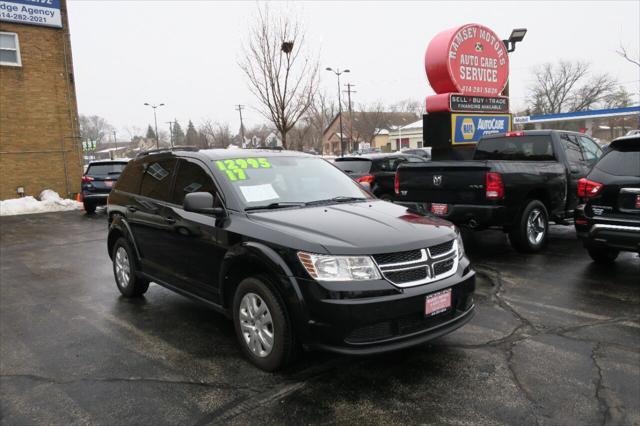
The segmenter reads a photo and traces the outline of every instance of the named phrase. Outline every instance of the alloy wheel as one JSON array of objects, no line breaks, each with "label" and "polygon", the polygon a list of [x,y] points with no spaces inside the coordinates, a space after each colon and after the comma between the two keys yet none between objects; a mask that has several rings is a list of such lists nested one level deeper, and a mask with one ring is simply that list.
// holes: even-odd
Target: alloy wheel
[{"label": "alloy wheel", "polygon": [[254,355],[262,358],[267,356],[272,352],[274,341],[274,329],[271,314],[266,303],[258,294],[252,293],[247,293],[243,297],[240,303],[239,310],[239,316],[240,326],[245,343]]},{"label": "alloy wheel", "polygon": [[546,231],[546,227],[545,218],[541,209],[535,208],[530,213],[527,219],[527,235],[529,242],[533,245],[538,245],[543,239],[545,235]]},{"label": "alloy wheel", "polygon": [[116,279],[118,283],[122,288],[126,288],[129,284],[130,280],[130,263],[128,255],[126,249],[121,246],[116,250],[115,261],[115,271]]}]

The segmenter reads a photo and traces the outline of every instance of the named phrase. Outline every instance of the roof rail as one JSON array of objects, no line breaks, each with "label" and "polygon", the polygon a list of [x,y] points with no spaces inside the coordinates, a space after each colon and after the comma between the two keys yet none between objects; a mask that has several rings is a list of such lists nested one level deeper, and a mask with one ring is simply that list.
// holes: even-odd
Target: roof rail
[{"label": "roof rail", "polygon": [[151,154],[166,152],[181,151],[190,151],[195,152],[199,151],[199,147],[189,146],[176,146],[169,148],[161,148],[144,151],[141,152],[136,155],[136,158]]}]

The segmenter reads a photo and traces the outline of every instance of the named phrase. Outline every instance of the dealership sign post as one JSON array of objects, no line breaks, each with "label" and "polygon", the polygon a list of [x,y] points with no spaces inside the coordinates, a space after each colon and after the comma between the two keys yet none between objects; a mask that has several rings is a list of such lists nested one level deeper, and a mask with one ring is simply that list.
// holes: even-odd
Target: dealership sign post
[{"label": "dealership sign post", "polygon": [[429,43],[425,56],[425,69],[428,80],[436,95],[427,97],[423,127],[425,146],[432,146],[435,159],[468,158],[475,144],[482,135],[509,131],[511,127],[508,97],[502,95],[509,78],[509,59],[507,50],[502,40],[490,29],[478,24],[469,24],[439,32]]}]

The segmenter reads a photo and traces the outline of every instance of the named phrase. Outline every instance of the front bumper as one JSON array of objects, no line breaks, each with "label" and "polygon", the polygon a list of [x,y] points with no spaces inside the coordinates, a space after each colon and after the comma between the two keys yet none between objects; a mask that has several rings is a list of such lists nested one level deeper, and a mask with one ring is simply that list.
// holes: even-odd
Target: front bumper
[{"label": "front bumper", "polygon": [[[466,226],[479,229],[497,226],[504,226],[507,221],[507,216],[506,207],[499,205],[476,205],[454,204],[447,204],[448,211],[445,215],[438,216],[459,226]],[[400,201],[395,203],[401,205],[423,214],[428,214],[431,210],[431,203],[426,203],[404,202]]]},{"label": "front bumper", "polygon": [[[371,282],[371,286],[379,296],[367,297],[367,292],[349,292],[350,296],[325,297],[318,297],[322,292],[316,288],[322,285],[315,281],[298,279],[300,287],[303,291],[306,307],[309,317],[301,331],[302,342],[307,348],[325,350],[344,354],[363,355],[390,351],[420,344],[453,331],[471,320],[474,314],[473,293],[475,289],[475,273],[469,266],[469,262],[465,259],[460,264],[456,273],[452,276],[436,282],[407,288],[398,288],[383,280]],[[440,314],[430,317],[425,317],[425,300],[427,295],[449,288],[452,290],[452,305],[450,309]]]}]

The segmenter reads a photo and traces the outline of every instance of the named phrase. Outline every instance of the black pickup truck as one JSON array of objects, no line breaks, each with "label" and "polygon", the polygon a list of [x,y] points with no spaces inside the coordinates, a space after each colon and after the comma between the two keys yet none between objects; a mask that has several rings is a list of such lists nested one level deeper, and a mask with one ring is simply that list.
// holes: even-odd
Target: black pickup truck
[{"label": "black pickup truck", "polygon": [[568,224],[578,203],[577,192],[577,181],[586,175],[603,152],[597,143],[584,134],[558,130],[537,130],[502,133],[483,137],[478,143],[472,161],[435,161],[418,164],[403,164],[396,173],[395,189],[397,202],[422,212],[432,212],[460,226],[473,229],[500,228],[507,232],[514,247],[522,252],[536,252],[545,246],[549,220],[561,224]]}]

